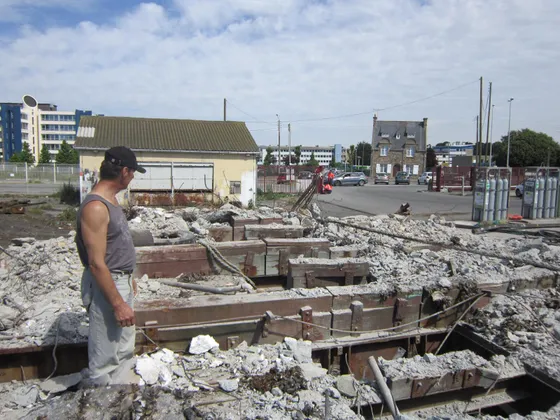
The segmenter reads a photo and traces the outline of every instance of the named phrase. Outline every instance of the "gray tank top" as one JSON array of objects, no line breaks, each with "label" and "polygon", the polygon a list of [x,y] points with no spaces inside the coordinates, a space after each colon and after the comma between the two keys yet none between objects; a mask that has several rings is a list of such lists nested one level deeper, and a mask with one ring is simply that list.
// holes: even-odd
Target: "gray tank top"
[{"label": "gray tank top", "polygon": [[134,270],[136,263],[135,249],[124,212],[121,206],[116,206],[102,197],[96,194],[88,194],[81,204],[77,214],[77,226],[76,243],[80,259],[84,267],[89,266],[89,261],[86,248],[83,241],[81,230],[81,215],[84,207],[89,203],[93,201],[100,201],[108,208],[110,220],[108,226],[107,239],[107,245],[105,258],[105,262],[110,271],[130,271]]}]

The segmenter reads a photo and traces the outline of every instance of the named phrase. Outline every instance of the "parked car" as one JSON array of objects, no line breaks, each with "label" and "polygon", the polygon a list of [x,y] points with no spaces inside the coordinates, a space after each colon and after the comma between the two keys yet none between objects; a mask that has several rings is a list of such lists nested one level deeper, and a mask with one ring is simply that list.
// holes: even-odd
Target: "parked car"
[{"label": "parked car", "polygon": [[343,173],[335,177],[333,181],[334,186],[350,185],[354,185],[363,186],[369,181],[363,172],[350,172],[348,173]]},{"label": "parked car", "polygon": [[385,173],[377,173],[374,179],[374,184],[384,183],[385,184],[389,185],[389,174]]},{"label": "parked car", "polygon": [[516,186],[515,193],[518,198],[522,198],[523,197],[524,189],[524,185],[523,183]]},{"label": "parked car", "polygon": [[286,175],[287,174],[279,174],[277,178],[277,184],[283,184],[287,182]]},{"label": "parked car", "polygon": [[407,172],[401,171],[396,174],[395,183],[396,185],[403,184],[410,184],[410,174]]},{"label": "parked car", "polygon": [[427,185],[432,178],[432,172],[423,172],[421,176],[418,179],[418,184],[425,184]]}]

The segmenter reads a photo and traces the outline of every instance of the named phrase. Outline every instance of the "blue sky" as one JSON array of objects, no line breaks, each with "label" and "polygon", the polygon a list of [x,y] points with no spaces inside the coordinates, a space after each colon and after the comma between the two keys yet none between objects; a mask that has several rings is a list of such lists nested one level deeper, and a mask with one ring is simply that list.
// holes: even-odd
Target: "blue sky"
[{"label": "blue sky", "polygon": [[493,139],[507,133],[507,99],[513,96],[512,129],[528,127],[560,138],[560,125],[557,118],[559,87],[560,51],[556,46],[560,35],[560,2],[553,0],[375,0],[165,0],[150,2],[127,0],[0,0],[0,83],[3,101],[18,101],[25,94],[33,94],[40,102],[54,102],[62,109],[88,109],[109,115],[175,118],[222,119],[222,98],[229,98],[228,118],[246,121],[259,145],[276,143],[276,113],[282,121],[283,138],[287,138],[287,123],[291,121],[293,144],[351,144],[370,139],[372,115],[377,111],[381,120],[429,120],[429,142],[474,141],[475,117],[478,112],[478,77],[484,76],[486,96],[487,82],[493,81],[495,112]]}]

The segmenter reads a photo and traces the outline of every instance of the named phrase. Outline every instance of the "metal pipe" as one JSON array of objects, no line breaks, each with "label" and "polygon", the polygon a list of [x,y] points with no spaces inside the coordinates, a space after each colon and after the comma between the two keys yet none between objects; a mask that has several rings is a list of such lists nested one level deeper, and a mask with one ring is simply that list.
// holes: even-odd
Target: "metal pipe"
[{"label": "metal pipe", "polygon": [[376,360],[374,356],[370,356],[368,359],[368,363],[370,367],[373,372],[375,379],[385,403],[389,408],[394,419],[399,419],[400,415],[399,411],[395,403],[392,395],[386,383],[386,380],[381,372]]},{"label": "metal pipe", "polygon": [[169,280],[158,279],[157,281],[168,286],[182,288],[186,289],[199,291],[216,294],[225,294],[234,293],[243,289],[242,286],[229,287],[217,288],[213,287],[194,284],[177,282]]}]

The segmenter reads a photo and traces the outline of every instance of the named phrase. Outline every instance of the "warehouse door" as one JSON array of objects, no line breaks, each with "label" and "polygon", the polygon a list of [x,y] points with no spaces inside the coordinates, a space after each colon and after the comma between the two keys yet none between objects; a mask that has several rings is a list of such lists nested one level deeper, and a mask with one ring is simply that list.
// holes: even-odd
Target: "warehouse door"
[{"label": "warehouse door", "polygon": [[185,163],[163,162],[152,162],[146,163],[140,162],[138,164],[146,169],[146,174],[136,172],[133,180],[130,185],[130,191],[213,191],[213,164]]}]

